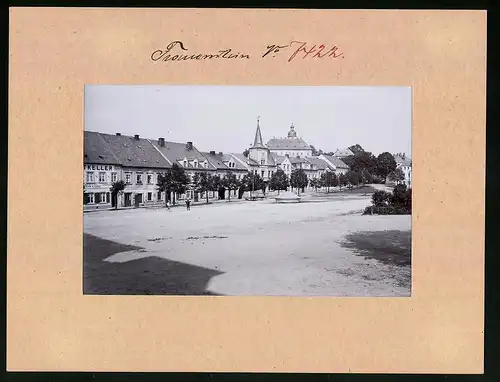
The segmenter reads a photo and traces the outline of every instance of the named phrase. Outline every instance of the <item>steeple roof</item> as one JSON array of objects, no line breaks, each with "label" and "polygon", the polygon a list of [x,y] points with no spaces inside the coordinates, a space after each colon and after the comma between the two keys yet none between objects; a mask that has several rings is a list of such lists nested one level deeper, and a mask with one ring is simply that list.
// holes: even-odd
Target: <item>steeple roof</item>
[{"label": "steeple roof", "polygon": [[254,144],[253,144],[252,148],[265,148],[263,141],[261,132],[259,120],[260,118],[259,116],[257,119],[257,127],[254,140]]},{"label": "steeple roof", "polygon": [[296,131],[294,129],[294,125],[292,124],[290,128],[290,131],[288,133],[288,138],[296,138],[297,136]]}]

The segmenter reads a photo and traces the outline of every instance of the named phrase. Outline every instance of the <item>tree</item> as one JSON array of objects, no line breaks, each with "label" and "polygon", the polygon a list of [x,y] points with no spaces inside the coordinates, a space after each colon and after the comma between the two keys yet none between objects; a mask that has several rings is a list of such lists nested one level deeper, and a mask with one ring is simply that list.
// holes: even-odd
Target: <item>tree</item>
[{"label": "tree", "polygon": [[[175,195],[185,193],[186,187],[190,182],[190,180],[184,169],[178,165],[179,164],[174,163],[171,168],[167,170],[164,174],[159,174],[157,182],[158,191],[162,192],[166,192],[166,194],[174,193],[174,197],[172,202],[175,206]],[[167,203],[169,198],[165,197]]]},{"label": "tree", "polygon": [[[392,196],[390,201],[392,205],[399,206],[404,206],[406,205],[407,197],[408,197],[407,192],[407,186],[404,184],[397,184],[393,190]],[[410,196],[411,198],[411,193]]]},{"label": "tree", "polygon": [[355,155],[361,153],[365,152],[361,145],[357,144],[356,144],[349,147],[348,147]]},{"label": "tree", "polygon": [[112,201],[114,198],[115,202],[115,209],[119,208],[118,207],[118,200],[117,198],[118,194],[122,193],[126,186],[126,183],[122,180],[112,183],[112,185],[110,189],[111,197],[112,195]]},{"label": "tree", "polygon": [[213,189],[212,188],[212,175],[208,173],[205,172],[201,173],[196,173],[194,174],[192,183],[196,191],[204,192],[206,195],[206,202],[208,205],[209,201],[209,197],[208,192]]},{"label": "tree", "polygon": [[385,179],[388,175],[389,173],[393,172],[396,168],[396,162],[393,156],[393,155],[388,152],[384,152],[377,156],[377,161],[376,174],[384,178]]},{"label": "tree", "polygon": [[294,187],[298,189],[298,194],[300,194],[300,189],[304,189],[307,185],[308,183],[308,179],[303,169],[296,169],[291,173],[290,182],[291,187]]},{"label": "tree", "polygon": [[338,177],[338,184],[340,187],[341,190],[342,188],[342,186],[346,186],[348,182],[347,178],[345,174],[341,173]]},{"label": "tree", "polygon": [[363,169],[360,174],[360,182],[364,184],[372,183],[373,181],[373,176],[367,170]]},{"label": "tree", "polygon": [[331,185],[332,187],[336,187],[339,186],[339,178],[335,172],[331,172]]},{"label": "tree", "polygon": [[247,149],[245,149],[242,154],[244,155],[242,156],[248,157],[249,155],[249,150]]},{"label": "tree", "polygon": [[210,189],[213,193],[218,192],[222,185],[222,181],[219,175],[213,175],[212,178],[211,176]]},{"label": "tree", "polygon": [[317,193],[319,187],[321,187],[321,180],[317,178],[314,178],[310,180],[309,185],[314,188]]},{"label": "tree", "polygon": [[364,170],[368,172],[372,175],[376,173],[377,165],[377,159],[372,153],[363,151],[355,154],[355,155],[343,159],[344,162],[349,165],[350,169],[359,173]]},{"label": "tree", "polygon": [[248,191],[252,191],[262,189],[265,185],[264,181],[263,180],[259,175],[252,172],[250,172],[244,176],[241,182],[244,186],[247,192]]},{"label": "tree", "polygon": [[229,194],[228,198],[230,202],[230,197],[231,191],[239,188],[240,184],[234,173],[230,171],[228,171],[222,180],[222,185],[229,190]]},{"label": "tree", "polygon": [[320,180],[320,185],[327,188],[327,193],[329,193],[329,189],[330,187],[334,187],[338,185],[338,181],[337,177],[335,173],[331,171],[326,171],[321,175]]},{"label": "tree", "polygon": [[324,153],[323,152],[322,150],[318,150],[312,145],[310,145],[310,149],[312,150],[312,155],[314,156],[318,156]]},{"label": "tree", "polygon": [[389,181],[397,183],[399,183],[405,180],[405,176],[403,172],[400,168],[396,168],[395,170],[389,173],[387,177]]},{"label": "tree", "polygon": [[353,186],[357,186],[359,184],[360,180],[360,176],[358,172],[351,170],[349,170],[346,174],[347,181]]},{"label": "tree", "polygon": [[273,190],[277,190],[279,195],[281,189],[282,190],[286,190],[289,185],[288,177],[282,169],[279,169],[275,172],[274,172],[271,178],[269,183],[269,187]]}]

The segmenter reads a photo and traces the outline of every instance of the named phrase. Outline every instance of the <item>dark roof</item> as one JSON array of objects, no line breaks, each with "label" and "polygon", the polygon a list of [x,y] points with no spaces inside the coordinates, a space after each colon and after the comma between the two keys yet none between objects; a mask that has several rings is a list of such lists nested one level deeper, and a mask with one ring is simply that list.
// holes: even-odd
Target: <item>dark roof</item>
[{"label": "dark roof", "polygon": [[308,161],[306,159],[298,157],[290,157],[289,159],[292,164],[301,163],[307,163]]},{"label": "dark roof", "polygon": [[96,132],[84,131],[84,162],[88,163],[97,164],[101,164],[120,165],[120,162],[116,156],[111,148],[103,138],[100,133]]},{"label": "dark roof", "polygon": [[[142,138],[136,139],[133,137],[121,135],[120,136],[110,134],[85,131],[86,140],[86,144],[89,143],[85,153],[89,157],[84,159],[87,162],[92,162],[91,157],[100,156],[104,157],[103,162],[108,160],[114,160],[114,163],[124,166],[135,167],[163,168],[170,167],[170,165],[153,146],[147,139]],[[100,138],[96,138],[97,134]]]},{"label": "dark roof", "polygon": [[215,169],[215,168],[206,157],[193,146],[189,150],[187,143],[181,143],[165,141],[165,146],[160,146],[157,140],[151,140],[152,145],[164,155],[170,162],[180,164],[182,165],[182,161],[185,157],[189,160],[195,160],[195,159],[199,162],[197,167],[192,166],[194,165],[189,164],[184,168],[191,169],[206,169],[201,166],[200,162],[208,161],[209,165],[209,169]]},{"label": "dark roof", "polygon": [[223,154],[212,154],[208,152],[201,152],[202,155],[207,158],[207,159],[211,165],[215,168],[219,170],[229,170],[229,167],[224,164],[224,158]]},{"label": "dark roof", "polygon": [[267,147],[271,150],[311,150],[311,147],[301,138],[271,138],[267,143]]}]

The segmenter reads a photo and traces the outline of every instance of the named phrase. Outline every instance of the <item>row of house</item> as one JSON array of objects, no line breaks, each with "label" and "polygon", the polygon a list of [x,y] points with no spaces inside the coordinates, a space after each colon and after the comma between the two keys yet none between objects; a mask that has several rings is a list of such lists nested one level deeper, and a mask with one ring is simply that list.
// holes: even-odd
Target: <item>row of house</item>
[{"label": "row of house", "polygon": [[[119,133],[111,134],[88,131],[84,131],[84,203],[87,208],[108,207],[116,205],[125,206],[151,204],[165,201],[166,196],[164,192],[158,192],[157,185],[158,176],[163,173],[175,163],[182,167],[190,177],[199,172],[205,172],[223,177],[230,170],[239,181],[250,172],[258,174],[267,182],[278,169],[283,170],[289,177],[294,169],[303,169],[309,179],[318,178],[326,171],[333,171],[338,174],[348,172],[348,166],[337,157],[324,155],[313,157],[311,149],[301,138],[297,138],[293,124],[287,138],[273,138],[266,146],[263,142],[259,121],[257,121],[257,127],[253,144],[247,156],[237,153],[225,153],[213,151],[204,152],[197,149],[191,141],[184,143],[166,141],[164,138],[153,139],[143,138],[138,135],[128,136]],[[122,179],[126,184],[126,190],[114,201],[110,192],[111,184]],[[182,197],[193,198],[195,193],[188,186],[188,191]],[[236,195],[236,190],[231,191]]]},{"label": "row of house", "polygon": [[[248,150],[248,155],[210,151],[206,152],[198,150],[191,141],[184,143],[166,141],[164,138],[153,139],[143,138],[138,135],[128,136],[119,133],[113,134],[85,131],[84,136],[84,204],[86,209],[99,207],[143,205],[165,202],[166,194],[157,190],[158,176],[163,173],[175,163],[182,167],[191,178],[197,173],[204,172],[223,177],[230,170],[240,181],[248,172],[257,174],[267,182],[279,168],[289,177],[294,169],[303,169],[309,179],[319,178],[327,171],[332,171],[338,175],[347,173],[349,168],[340,158],[347,153],[339,150],[337,155],[325,155],[313,156],[311,147],[302,139],[298,137],[293,124],[285,138],[273,138],[264,144],[258,118],[253,144]],[[127,184],[123,194],[118,196],[117,200],[113,200],[110,191],[112,183],[122,180]],[[190,187],[182,198],[193,198],[197,196]],[[399,162],[402,169],[408,173],[406,158]],[[411,174],[411,163],[409,173]]]}]

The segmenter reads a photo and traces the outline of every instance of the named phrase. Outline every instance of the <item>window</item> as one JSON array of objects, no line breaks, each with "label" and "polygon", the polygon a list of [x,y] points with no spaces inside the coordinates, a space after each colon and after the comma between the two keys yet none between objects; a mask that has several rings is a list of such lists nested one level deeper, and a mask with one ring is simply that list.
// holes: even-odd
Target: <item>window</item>
[{"label": "window", "polygon": [[261,165],[264,165],[265,164],[265,160],[263,158],[261,161]]},{"label": "window", "polygon": [[264,170],[262,170],[261,172],[261,176],[263,179],[264,175]]},{"label": "window", "polygon": [[147,184],[152,184],[153,175],[152,174],[148,174],[147,177]]},{"label": "window", "polygon": [[117,180],[117,174],[118,173],[115,172],[111,173],[111,180],[112,182],[116,182]]},{"label": "window", "polygon": [[125,178],[126,184],[131,184],[131,173],[125,173]]},{"label": "window", "polygon": [[160,200],[158,201],[162,200],[162,194],[163,193],[159,192],[157,194],[157,200]]},{"label": "window", "polygon": [[187,160],[184,160],[183,163],[183,167],[187,167],[187,162],[188,164]]},{"label": "window", "polygon": [[142,184],[142,174],[138,173],[140,174],[136,174],[136,183],[138,184]]},{"label": "window", "polygon": [[106,182],[106,173],[104,172],[99,172],[99,182]]},{"label": "window", "polygon": [[88,201],[91,205],[92,204],[95,202],[94,193],[89,193],[88,196]]},{"label": "window", "polygon": [[93,183],[94,181],[94,172],[87,172],[86,175],[86,183]]},{"label": "window", "polygon": [[147,199],[148,201],[152,201],[152,192],[148,192],[147,195]]}]

